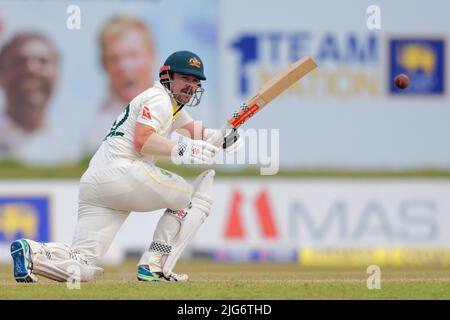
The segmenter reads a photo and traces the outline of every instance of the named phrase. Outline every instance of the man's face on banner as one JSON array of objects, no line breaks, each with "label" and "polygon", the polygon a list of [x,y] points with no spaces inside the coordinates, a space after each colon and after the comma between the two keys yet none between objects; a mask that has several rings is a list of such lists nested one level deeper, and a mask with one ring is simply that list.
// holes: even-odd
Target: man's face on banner
[{"label": "man's face on banner", "polygon": [[0,37],[2,36],[4,29],[4,21],[0,13]]},{"label": "man's face on banner", "polygon": [[28,129],[33,129],[34,123],[41,119],[54,90],[57,79],[58,66],[57,55],[45,40],[36,38],[32,38],[22,42],[11,48],[4,58],[1,78],[1,82],[7,98],[7,109],[10,114],[19,115],[21,117],[15,117],[16,121],[20,119]]},{"label": "man's face on banner", "polygon": [[140,31],[134,29],[130,29],[117,37],[111,40],[105,47],[103,55],[103,63],[105,70],[109,76],[110,85],[115,95],[124,103],[128,103],[137,95],[151,86],[151,78],[150,74],[154,58],[152,51],[148,46],[147,41],[145,41],[144,36]]}]

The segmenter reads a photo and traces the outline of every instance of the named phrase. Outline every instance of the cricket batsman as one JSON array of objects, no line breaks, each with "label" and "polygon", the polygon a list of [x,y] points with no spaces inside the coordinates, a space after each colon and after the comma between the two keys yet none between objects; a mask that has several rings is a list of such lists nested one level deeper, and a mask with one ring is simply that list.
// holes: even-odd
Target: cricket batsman
[{"label": "cricket batsman", "polygon": [[[145,212],[166,209],[159,221],[148,249],[142,254],[137,267],[137,279],[143,281],[188,281],[187,274],[175,274],[173,270],[179,257],[201,225],[210,214],[212,203],[211,193],[215,170],[206,170],[197,177],[191,185],[184,178],[154,165],[157,157],[171,157],[175,163],[211,164],[217,151],[222,144],[224,134],[223,130],[206,128],[192,119],[183,107],[199,105],[204,90],[200,82],[206,80],[202,60],[194,53],[187,51],[178,51],[169,56],[160,70],[159,79],[154,85],[134,98],[114,122],[106,137],[91,160],[88,168],[81,178],[79,188],[78,219],[71,247],[61,243],[40,243],[26,239],[15,240],[10,246],[14,265],[14,276],[17,282],[37,282],[37,275],[61,282],[76,278],[82,281],[90,281],[102,274],[104,270],[97,265],[98,259],[105,254],[119,229],[131,212]],[[226,148],[226,152],[235,152],[241,144],[237,142]],[[180,133],[177,141],[168,138],[174,130]]]}]

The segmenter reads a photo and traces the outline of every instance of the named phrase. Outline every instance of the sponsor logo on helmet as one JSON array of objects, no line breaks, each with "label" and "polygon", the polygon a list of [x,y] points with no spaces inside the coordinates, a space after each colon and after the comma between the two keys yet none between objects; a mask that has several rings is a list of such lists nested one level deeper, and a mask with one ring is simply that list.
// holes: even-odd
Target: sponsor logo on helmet
[{"label": "sponsor logo on helmet", "polygon": [[201,62],[195,57],[193,57],[189,59],[188,63],[189,65],[194,67],[199,68],[201,67]]}]

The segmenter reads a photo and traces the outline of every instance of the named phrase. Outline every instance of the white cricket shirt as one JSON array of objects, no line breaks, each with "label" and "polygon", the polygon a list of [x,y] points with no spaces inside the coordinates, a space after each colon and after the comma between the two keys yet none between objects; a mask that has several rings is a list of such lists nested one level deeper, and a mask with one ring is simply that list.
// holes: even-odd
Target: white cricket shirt
[{"label": "white cricket shirt", "polygon": [[[184,109],[173,116],[174,111],[178,108],[176,104],[172,102],[167,90],[159,81],[155,81],[153,86],[135,97],[117,118],[97,151],[94,155],[90,162],[90,166],[99,166],[111,163],[111,161],[124,159],[133,160],[144,157],[134,149],[134,136],[136,123],[141,123],[153,127],[157,133],[165,137],[169,137],[172,132],[192,121],[192,119]],[[153,162],[155,161],[155,156],[147,157],[145,158]]]}]

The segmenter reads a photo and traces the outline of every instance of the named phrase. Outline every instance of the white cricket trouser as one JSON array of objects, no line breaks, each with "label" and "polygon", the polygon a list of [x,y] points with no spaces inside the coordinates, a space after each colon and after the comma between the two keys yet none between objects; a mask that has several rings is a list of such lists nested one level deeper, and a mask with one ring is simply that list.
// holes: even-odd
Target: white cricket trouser
[{"label": "white cricket trouser", "polygon": [[157,167],[153,163],[142,160],[122,160],[113,162],[104,167],[90,167],[81,178],[79,192],[79,205],[78,220],[75,231],[72,248],[78,250],[90,264],[95,264],[97,260],[105,254],[118,231],[130,212],[147,212],[165,208],[180,210],[186,208],[190,202],[193,188],[180,176]]}]

